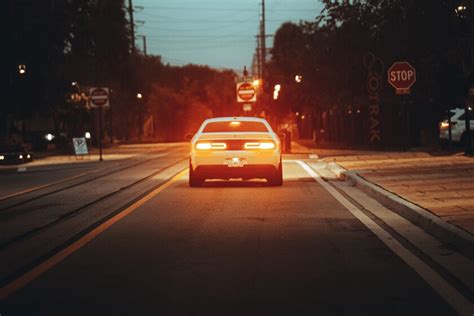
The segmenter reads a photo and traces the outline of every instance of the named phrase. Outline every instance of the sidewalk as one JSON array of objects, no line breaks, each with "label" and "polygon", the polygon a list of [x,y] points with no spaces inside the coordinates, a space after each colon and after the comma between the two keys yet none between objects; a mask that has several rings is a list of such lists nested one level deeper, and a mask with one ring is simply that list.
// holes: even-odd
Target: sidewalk
[{"label": "sidewalk", "polygon": [[[51,156],[46,153],[42,153],[36,157],[33,153],[33,161],[31,162],[20,164],[0,165],[0,172],[8,172],[33,168],[52,165],[73,164],[99,162],[99,149],[94,147],[91,148],[89,148],[89,155],[80,156],[76,156],[72,154],[59,154],[51,153]],[[113,146],[107,147],[103,149],[103,161],[110,161],[130,158],[142,154],[148,150],[155,150],[159,146],[164,148],[176,146],[181,143],[152,143],[148,144],[118,144]]]},{"label": "sidewalk", "polygon": [[345,169],[350,173],[355,173],[367,180],[398,196],[427,210],[441,219],[458,227],[474,236],[474,158],[464,157],[461,153],[443,156],[435,156],[422,152],[382,152],[349,150],[345,151],[340,149],[333,150],[327,149],[308,148],[295,143],[295,151],[305,151],[320,156],[327,156],[321,161],[334,162]]}]

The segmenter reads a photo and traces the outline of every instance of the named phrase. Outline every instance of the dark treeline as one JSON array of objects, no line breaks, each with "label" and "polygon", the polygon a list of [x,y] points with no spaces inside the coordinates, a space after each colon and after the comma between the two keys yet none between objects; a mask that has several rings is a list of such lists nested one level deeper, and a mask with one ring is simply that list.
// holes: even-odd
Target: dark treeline
[{"label": "dark treeline", "polygon": [[[31,143],[37,146],[44,145],[44,133],[53,133],[56,137],[55,141],[69,142],[71,137],[80,137],[87,131],[91,131],[94,137],[97,133],[98,112],[88,106],[88,88],[100,86],[111,88],[111,108],[103,112],[107,139],[135,139],[144,137],[155,140],[169,140],[182,139],[185,132],[193,129],[196,120],[212,115],[225,114],[234,99],[233,73],[229,71],[219,71],[199,66],[173,67],[162,63],[159,56],[144,56],[140,52],[132,53],[131,33],[124,1],[112,0],[11,0],[7,2],[8,11],[8,29],[4,47],[8,50],[7,68],[9,72],[8,97],[3,100],[0,112],[0,139],[2,143]],[[25,73],[19,72],[23,64]]]},{"label": "dark treeline", "polygon": [[[283,24],[276,33],[268,74],[273,83],[282,83],[281,96],[276,104],[281,114],[289,110],[305,113],[311,119],[301,123],[304,136],[313,136],[322,141],[344,142],[353,144],[389,147],[407,145],[433,144],[437,141],[438,124],[448,108],[463,107],[469,87],[473,82],[473,58],[472,7],[459,7],[462,1],[401,0],[333,1],[325,0],[323,12],[312,22],[290,23]],[[407,60],[417,69],[417,79],[410,96],[397,96],[387,81],[387,70],[394,61]],[[303,75],[303,81],[298,84],[293,79],[296,74]],[[315,128],[303,129],[308,123]]]}]

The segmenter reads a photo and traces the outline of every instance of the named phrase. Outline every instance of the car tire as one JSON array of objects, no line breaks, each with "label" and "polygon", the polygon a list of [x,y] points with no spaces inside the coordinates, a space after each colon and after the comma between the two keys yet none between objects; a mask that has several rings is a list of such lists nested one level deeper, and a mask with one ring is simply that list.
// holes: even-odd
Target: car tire
[{"label": "car tire", "polygon": [[283,184],[283,175],[282,168],[282,164],[280,161],[278,168],[274,174],[271,177],[267,178],[268,184],[271,186],[282,186]]},{"label": "car tire", "polygon": [[197,176],[195,172],[193,170],[191,163],[189,163],[189,186],[192,187],[201,187],[204,182],[204,179],[201,177]]}]

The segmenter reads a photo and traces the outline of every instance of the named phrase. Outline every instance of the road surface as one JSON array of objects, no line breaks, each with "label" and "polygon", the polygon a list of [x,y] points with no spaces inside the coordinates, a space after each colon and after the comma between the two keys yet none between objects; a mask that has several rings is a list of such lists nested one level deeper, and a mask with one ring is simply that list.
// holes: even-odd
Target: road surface
[{"label": "road surface", "polygon": [[[309,170],[308,157],[303,155],[288,155],[284,157],[284,185],[280,187],[267,187],[264,181],[209,181],[201,188],[189,188],[187,181],[187,149],[185,144],[145,147],[140,155],[121,160],[55,166],[23,172],[0,174],[0,237],[1,315],[339,315],[457,315],[460,311],[450,293],[422,274],[419,269],[431,270],[429,266],[412,266],[403,251],[397,251],[354,211],[347,208],[347,201]],[[461,290],[455,292],[467,299],[468,307],[472,297]]]}]

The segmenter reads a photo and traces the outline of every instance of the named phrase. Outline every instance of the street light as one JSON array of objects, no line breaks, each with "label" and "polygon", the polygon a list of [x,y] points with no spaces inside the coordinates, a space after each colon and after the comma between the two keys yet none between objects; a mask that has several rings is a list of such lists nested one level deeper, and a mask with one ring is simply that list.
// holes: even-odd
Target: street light
[{"label": "street light", "polygon": [[142,99],[143,97],[141,93],[137,93],[136,97],[138,98],[136,99]]},{"label": "street light", "polygon": [[279,95],[279,91],[281,90],[281,86],[280,84],[276,84],[274,87],[273,98],[275,100],[277,100]]},{"label": "street light", "polygon": [[26,72],[26,65],[22,64],[18,65],[18,71],[20,75],[24,75]]},{"label": "street light", "polygon": [[295,82],[300,83],[302,82],[303,78],[303,76],[301,75],[295,75]]},{"label": "street light", "polygon": [[467,7],[463,4],[461,4],[457,6],[454,11],[455,11],[455,12],[459,17],[464,18],[467,10]]}]

